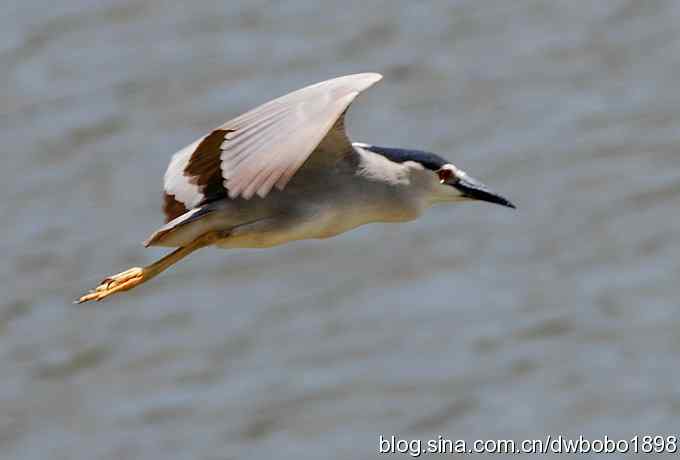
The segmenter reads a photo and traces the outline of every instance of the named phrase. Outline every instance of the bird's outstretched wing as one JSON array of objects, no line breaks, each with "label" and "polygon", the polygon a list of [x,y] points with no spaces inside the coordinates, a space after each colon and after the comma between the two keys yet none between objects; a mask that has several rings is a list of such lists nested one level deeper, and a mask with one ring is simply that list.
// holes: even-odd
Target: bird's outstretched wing
[{"label": "bird's outstretched wing", "polygon": [[206,201],[225,197],[250,199],[256,194],[264,198],[274,186],[281,190],[317,147],[323,142],[324,150],[349,151],[351,146],[344,129],[344,113],[357,95],[381,79],[382,75],[375,73],[364,73],[335,78],[303,88],[266,103],[233,119],[176,153],[169,164],[164,180],[165,203],[164,210],[167,222]]}]

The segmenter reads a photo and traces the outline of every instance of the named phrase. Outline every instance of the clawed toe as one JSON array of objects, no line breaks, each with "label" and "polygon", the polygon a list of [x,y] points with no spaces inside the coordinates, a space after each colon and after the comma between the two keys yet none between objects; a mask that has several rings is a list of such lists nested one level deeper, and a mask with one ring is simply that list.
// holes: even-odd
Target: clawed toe
[{"label": "clawed toe", "polygon": [[145,281],[145,270],[139,267],[135,267],[113,276],[105,278],[95,289],[80,297],[75,303],[79,304],[90,301],[100,301],[109,296],[115,293],[131,289]]}]

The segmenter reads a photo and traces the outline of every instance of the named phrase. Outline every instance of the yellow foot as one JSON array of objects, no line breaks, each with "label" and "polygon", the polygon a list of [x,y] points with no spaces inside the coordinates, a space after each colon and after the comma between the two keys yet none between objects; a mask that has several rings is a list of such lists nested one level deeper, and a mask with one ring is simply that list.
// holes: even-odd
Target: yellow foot
[{"label": "yellow foot", "polygon": [[144,269],[139,267],[133,267],[123,272],[106,278],[93,290],[79,298],[75,303],[82,303],[94,300],[99,301],[115,293],[129,290],[144,282],[148,279],[147,275]]}]

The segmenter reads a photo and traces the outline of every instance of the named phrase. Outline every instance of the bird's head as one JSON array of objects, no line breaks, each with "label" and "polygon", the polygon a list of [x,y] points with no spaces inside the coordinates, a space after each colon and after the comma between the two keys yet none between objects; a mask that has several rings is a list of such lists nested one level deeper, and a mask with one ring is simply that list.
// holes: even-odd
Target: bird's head
[{"label": "bird's head", "polygon": [[484,201],[508,207],[515,209],[515,205],[508,200],[448,161],[436,154],[418,150],[382,147],[358,143],[354,145],[371,152],[381,155],[394,164],[411,165],[412,175],[418,176],[424,192],[431,203],[470,201]]}]

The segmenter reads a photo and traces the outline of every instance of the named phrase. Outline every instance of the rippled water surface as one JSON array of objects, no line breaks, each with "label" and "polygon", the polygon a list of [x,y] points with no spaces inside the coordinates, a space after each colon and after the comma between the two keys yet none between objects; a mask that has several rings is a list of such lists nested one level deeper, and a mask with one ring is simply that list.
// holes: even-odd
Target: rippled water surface
[{"label": "rippled water surface", "polygon": [[[9,2],[0,16],[0,134],[2,138],[0,273],[0,455],[3,459],[91,459],[374,458],[380,434],[414,438],[530,438],[553,434],[624,437],[644,432],[680,433],[680,89],[680,3],[672,0],[555,0],[390,2],[189,2],[86,0]],[[160,181],[170,155],[224,120],[270,98],[318,80],[355,71],[381,71],[386,79],[359,99],[348,118],[354,140],[427,149],[441,153],[519,204],[517,213],[488,205],[438,206],[414,224],[368,226],[331,240],[302,242],[264,251],[203,251],[135,292],[95,306],[73,306],[71,300],[106,274],[150,261],[163,252],[139,245],[161,222]]]}]

